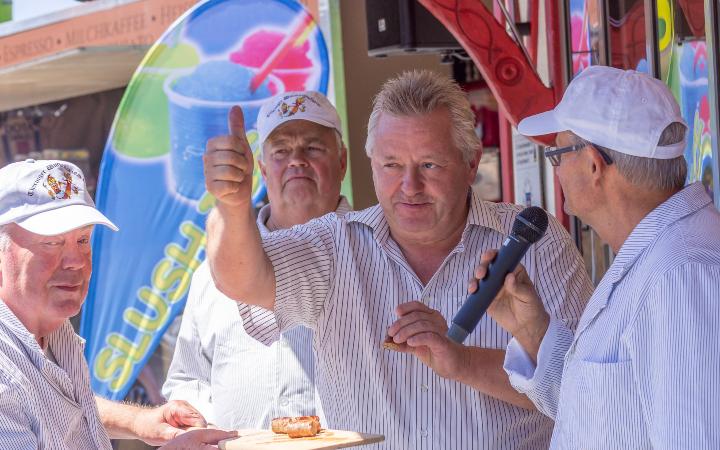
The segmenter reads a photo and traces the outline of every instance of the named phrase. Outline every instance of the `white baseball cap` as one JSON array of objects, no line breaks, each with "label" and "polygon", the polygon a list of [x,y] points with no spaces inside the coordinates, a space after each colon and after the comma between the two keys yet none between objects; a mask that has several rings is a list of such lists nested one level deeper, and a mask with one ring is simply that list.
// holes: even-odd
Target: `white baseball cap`
[{"label": "white baseball cap", "polygon": [[629,155],[659,159],[670,159],[683,155],[687,138],[676,144],[658,147],[658,141],[664,129],[673,122],[679,122],[688,127],[681,115],[679,106],[667,86],[661,81],[643,73],[631,70],[622,70],[605,66],[591,66],[578,75],[568,86],[559,104],[552,110],[525,118],[518,124],[518,130],[522,135],[533,136],[569,131],[590,142]]},{"label": "white baseball cap", "polygon": [[105,225],[115,231],[119,230],[114,224],[96,209],[93,201],[86,189],[85,178],[81,170],[73,164],[58,160],[28,160],[10,164],[0,169],[0,225],[15,223],[26,230],[39,235],[52,236],[62,234],[78,228],[93,224]]},{"label": "white baseball cap", "polygon": [[301,91],[297,92],[285,92],[270,99],[261,106],[257,119],[257,128],[260,146],[279,125],[292,120],[307,120],[334,129],[342,136],[342,130],[339,116],[335,108],[324,95],[316,91]]}]

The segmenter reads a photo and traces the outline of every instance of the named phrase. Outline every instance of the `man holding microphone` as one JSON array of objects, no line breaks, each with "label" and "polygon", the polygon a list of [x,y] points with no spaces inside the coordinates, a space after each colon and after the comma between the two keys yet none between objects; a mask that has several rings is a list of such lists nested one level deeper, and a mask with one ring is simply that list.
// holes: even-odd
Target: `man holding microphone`
[{"label": "man holding microphone", "polygon": [[[524,119],[519,125],[519,132],[528,135],[557,134],[557,148],[547,148],[546,155],[555,166],[566,197],[565,209],[593,227],[617,255],[591,298],[575,332],[546,312],[538,292],[522,267],[506,278],[504,288],[488,311],[492,317],[514,336],[507,349],[505,366],[513,386],[556,422],[550,447],[563,449],[626,448],[708,449],[720,447],[720,384],[718,380],[720,327],[720,215],[700,182],[685,186],[686,163],[683,157],[687,129],[673,96],[662,82],[639,72],[591,66],[572,81],[556,109]],[[495,253],[485,253],[474,276],[482,280]]]}]

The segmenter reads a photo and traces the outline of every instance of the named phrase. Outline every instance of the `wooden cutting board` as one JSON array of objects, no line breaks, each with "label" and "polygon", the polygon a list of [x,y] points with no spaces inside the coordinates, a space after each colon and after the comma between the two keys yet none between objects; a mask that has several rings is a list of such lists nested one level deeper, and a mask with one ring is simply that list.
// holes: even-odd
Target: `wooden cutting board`
[{"label": "wooden cutting board", "polygon": [[239,430],[239,437],[219,442],[220,450],[292,450],[338,449],[377,443],[384,440],[384,436],[337,430],[322,430],[316,437],[298,438],[290,438],[286,435],[276,434],[269,430]]}]

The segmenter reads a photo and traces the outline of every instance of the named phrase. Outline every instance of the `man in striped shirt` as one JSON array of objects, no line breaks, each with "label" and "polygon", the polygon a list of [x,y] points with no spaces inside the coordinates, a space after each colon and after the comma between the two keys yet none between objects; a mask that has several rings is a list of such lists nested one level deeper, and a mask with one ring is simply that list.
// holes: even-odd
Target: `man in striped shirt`
[{"label": "man in striped shirt", "polygon": [[[374,184],[380,205],[341,217],[329,216],[261,237],[254,225],[249,203],[252,156],[246,143],[209,152],[206,156],[206,184],[219,201],[208,222],[208,256],[216,286],[227,295],[273,311],[257,308],[243,316],[246,331],[264,343],[277,339],[276,325],[283,331],[299,324],[313,328],[316,356],[316,385],[328,427],[380,433],[387,439],[379,447],[391,449],[479,449],[542,448],[548,444],[553,422],[531,408],[529,400],[512,389],[502,367],[504,349],[511,336],[486,317],[466,347],[454,344],[443,335],[448,330],[445,318],[454,316],[464,300],[467,283],[482,251],[500,246],[521,207],[484,202],[471,191],[482,149],[474,130],[474,117],[463,91],[449,78],[425,71],[406,73],[387,83],[377,97],[369,123],[366,149],[371,159]],[[553,218],[546,236],[530,249],[523,260],[546,295],[548,310],[573,328],[592,289],[580,256],[565,230]],[[432,323],[439,333],[435,344],[414,346],[412,334],[394,335],[395,342],[413,355],[382,350],[382,342],[399,316]],[[462,384],[477,373],[482,374],[471,387]]]},{"label": "man in striped shirt", "polygon": [[[272,418],[282,416],[316,415],[312,334],[308,328],[298,327],[283,333],[278,341],[268,347],[256,341],[244,331],[236,302],[230,300],[215,288],[207,263],[203,262],[193,276],[173,359],[162,391],[166,398],[186,400],[195,407],[211,422],[225,429],[268,428]],[[320,92],[287,92],[265,102],[259,111],[257,125],[261,154],[259,163],[268,191],[269,203],[258,212],[257,226],[262,233],[287,228],[334,211],[340,216],[350,210],[347,200],[340,195],[341,183],[345,174],[347,157],[343,143],[340,119],[333,105]],[[233,135],[210,139],[208,148],[222,148],[233,140]],[[236,122],[239,111],[230,114],[231,125],[242,134],[242,123]],[[302,108],[291,108],[298,103]]]},{"label": "man in striped shirt", "polygon": [[[566,197],[565,208],[593,227],[617,255],[591,298],[575,333],[546,313],[530,280],[519,270],[505,281],[507,295],[501,295],[491,310],[493,317],[515,337],[508,346],[506,366],[513,385],[532,399],[538,408],[556,420],[551,447],[561,449],[651,448],[656,449],[720,449],[720,384],[718,376],[720,361],[720,215],[700,182],[686,186],[686,126],[674,97],[664,83],[645,74],[606,67],[590,67],[573,80],[556,109],[523,120],[518,129],[526,135],[557,133],[557,147],[545,150],[556,169]],[[476,275],[483,277],[489,254]]]},{"label": "man in striped shirt", "polygon": [[[109,438],[140,438],[151,444],[160,445],[181,433],[180,427],[205,425],[204,419],[192,408],[183,402],[173,402],[154,409],[147,409],[96,398],[91,391],[88,367],[83,355],[84,341],[76,335],[68,319],[79,312],[86,296],[91,272],[90,236],[95,223],[118,229],[97,210],[85,188],[84,175],[75,165],[61,161],[43,161],[27,160],[0,168],[0,449],[111,449]],[[167,450],[216,442],[220,439],[230,437],[231,433],[201,430],[178,437],[167,446]]]}]

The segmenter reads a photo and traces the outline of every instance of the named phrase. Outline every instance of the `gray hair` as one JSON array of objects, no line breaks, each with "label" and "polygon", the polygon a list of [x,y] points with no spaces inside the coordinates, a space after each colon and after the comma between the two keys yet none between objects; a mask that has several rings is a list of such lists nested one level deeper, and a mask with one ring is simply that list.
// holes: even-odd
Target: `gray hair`
[{"label": "gray hair", "polygon": [[[682,189],[685,185],[687,170],[687,163],[683,155],[670,159],[657,159],[630,155],[600,146],[585,140],[575,134],[575,142],[592,146],[608,154],[622,176],[635,185],[650,189],[664,191],[673,191]],[[664,146],[676,144],[682,142],[687,131],[687,127],[679,122],[673,122],[664,129],[658,141],[658,146]]]},{"label": "gray hair", "polygon": [[8,226],[6,225],[0,225],[0,252],[3,252],[7,250],[9,246],[10,240],[10,238],[8,230],[7,231]]},{"label": "gray hair", "polygon": [[385,113],[395,116],[413,116],[429,114],[439,107],[446,107],[449,111],[454,145],[462,154],[465,161],[471,161],[482,144],[475,131],[475,117],[466,95],[457,83],[448,77],[426,70],[415,70],[405,72],[397,77],[387,81],[373,100],[373,108],[369,118],[367,139],[365,148],[368,156],[372,155],[376,129],[381,115]]}]

